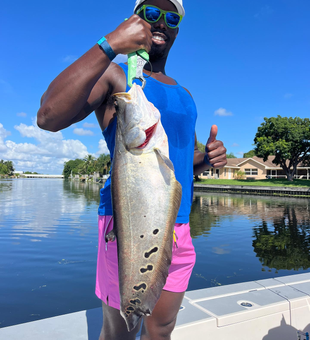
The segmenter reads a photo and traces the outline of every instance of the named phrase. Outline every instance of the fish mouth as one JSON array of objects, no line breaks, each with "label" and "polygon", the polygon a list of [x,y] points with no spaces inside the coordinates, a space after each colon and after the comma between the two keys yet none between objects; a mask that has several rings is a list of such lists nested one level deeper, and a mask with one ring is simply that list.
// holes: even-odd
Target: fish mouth
[{"label": "fish mouth", "polygon": [[146,138],[144,142],[139,146],[138,145],[137,149],[141,149],[145,148],[148,144],[153,135],[154,135],[158,122],[157,123],[150,127],[146,130],[145,129]]}]

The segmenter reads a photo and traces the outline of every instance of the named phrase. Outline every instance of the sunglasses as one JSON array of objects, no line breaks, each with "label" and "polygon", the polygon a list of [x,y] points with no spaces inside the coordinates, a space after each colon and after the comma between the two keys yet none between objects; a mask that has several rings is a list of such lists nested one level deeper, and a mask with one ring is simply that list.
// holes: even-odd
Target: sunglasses
[{"label": "sunglasses", "polygon": [[148,5],[144,5],[135,13],[137,14],[141,13],[143,11],[144,18],[147,22],[151,23],[155,23],[156,22],[160,19],[162,15],[164,15],[164,19],[167,26],[170,28],[174,29],[178,27],[180,23],[183,18],[179,13],[170,11],[165,11],[157,7]]}]

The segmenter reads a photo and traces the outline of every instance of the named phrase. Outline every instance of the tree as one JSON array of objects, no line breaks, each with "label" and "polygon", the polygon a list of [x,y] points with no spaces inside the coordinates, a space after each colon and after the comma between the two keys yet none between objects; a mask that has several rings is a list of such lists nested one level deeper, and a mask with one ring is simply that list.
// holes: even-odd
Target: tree
[{"label": "tree", "polygon": [[204,153],[205,151],[205,145],[197,140],[197,147],[199,151]]},{"label": "tree", "polygon": [[64,165],[63,174],[65,178],[68,178],[71,174],[71,172],[73,176],[77,174],[79,174],[80,170],[80,166],[84,164],[83,160],[79,159],[74,159],[76,160],[71,160],[67,162],[64,163]]},{"label": "tree", "polygon": [[[197,140],[196,139],[197,147],[199,151],[204,153],[205,151],[205,145]],[[201,180],[198,175],[196,175],[194,176],[195,180],[196,181],[201,181]]]},{"label": "tree", "polygon": [[255,146],[255,152],[258,157],[262,157],[266,161],[269,155],[275,155],[273,163],[282,167],[289,181],[293,181],[297,166],[300,162],[305,163],[309,162],[310,140],[310,121],[308,118],[302,119],[298,117],[282,117],[278,115],[277,117],[268,118],[264,118],[265,122],[259,127],[254,140]]},{"label": "tree", "polygon": [[253,158],[251,157],[255,156],[255,150],[251,150],[248,152],[243,154],[243,158]]},{"label": "tree", "polygon": [[93,156],[89,154],[83,159],[84,163],[82,167],[82,171],[84,174],[88,174],[88,175],[94,172],[95,172],[96,164],[95,166],[96,160],[97,159]]},{"label": "tree", "polygon": [[226,153],[226,158],[237,158],[233,153],[232,151],[231,153],[227,154]]},{"label": "tree", "polygon": [[274,217],[272,224],[263,220],[258,226],[254,227],[254,240],[252,244],[256,255],[264,266],[278,270],[297,270],[301,269],[305,270],[310,268],[310,235],[309,218],[305,217],[301,219],[297,218],[294,206],[286,206],[284,209],[283,217]]},{"label": "tree", "polygon": [[14,171],[14,166],[12,161],[8,161],[0,160],[0,174],[5,175],[12,175]]},{"label": "tree", "polygon": [[244,174],[246,173],[240,170],[235,174],[235,179],[239,180],[244,179],[246,174]]},{"label": "tree", "polygon": [[96,162],[96,171],[98,171],[99,172],[101,176],[109,173],[111,165],[111,160],[110,155],[102,154],[101,154],[98,158]]}]

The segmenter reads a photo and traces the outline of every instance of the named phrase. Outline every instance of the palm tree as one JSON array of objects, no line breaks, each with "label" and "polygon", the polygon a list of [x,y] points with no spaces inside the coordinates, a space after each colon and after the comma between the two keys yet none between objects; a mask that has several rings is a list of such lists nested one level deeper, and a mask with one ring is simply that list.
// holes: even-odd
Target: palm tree
[{"label": "palm tree", "polygon": [[97,170],[100,174],[100,176],[104,175],[108,173],[110,169],[111,163],[110,155],[102,154],[98,157],[96,164],[96,172]]},{"label": "palm tree", "polygon": [[84,172],[84,174],[90,174],[94,172],[95,170],[96,158],[93,156],[89,154],[83,159],[84,163],[82,167],[82,172]]}]

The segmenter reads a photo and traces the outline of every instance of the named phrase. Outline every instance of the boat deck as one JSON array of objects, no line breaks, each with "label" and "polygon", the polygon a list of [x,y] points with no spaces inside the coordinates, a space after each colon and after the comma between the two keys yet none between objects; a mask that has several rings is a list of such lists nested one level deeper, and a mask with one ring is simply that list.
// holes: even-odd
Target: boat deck
[{"label": "boat deck", "polygon": [[[172,336],[172,340],[187,340],[192,337],[196,340],[216,339],[245,340],[297,340],[297,331],[310,332],[310,273],[306,273],[272,279],[248,282],[187,292],[177,319],[177,324]],[[98,340],[102,322],[102,308],[97,308],[13,326],[0,329],[0,340],[10,340]],[[307,339],[301,336],[300,340]]]}]

